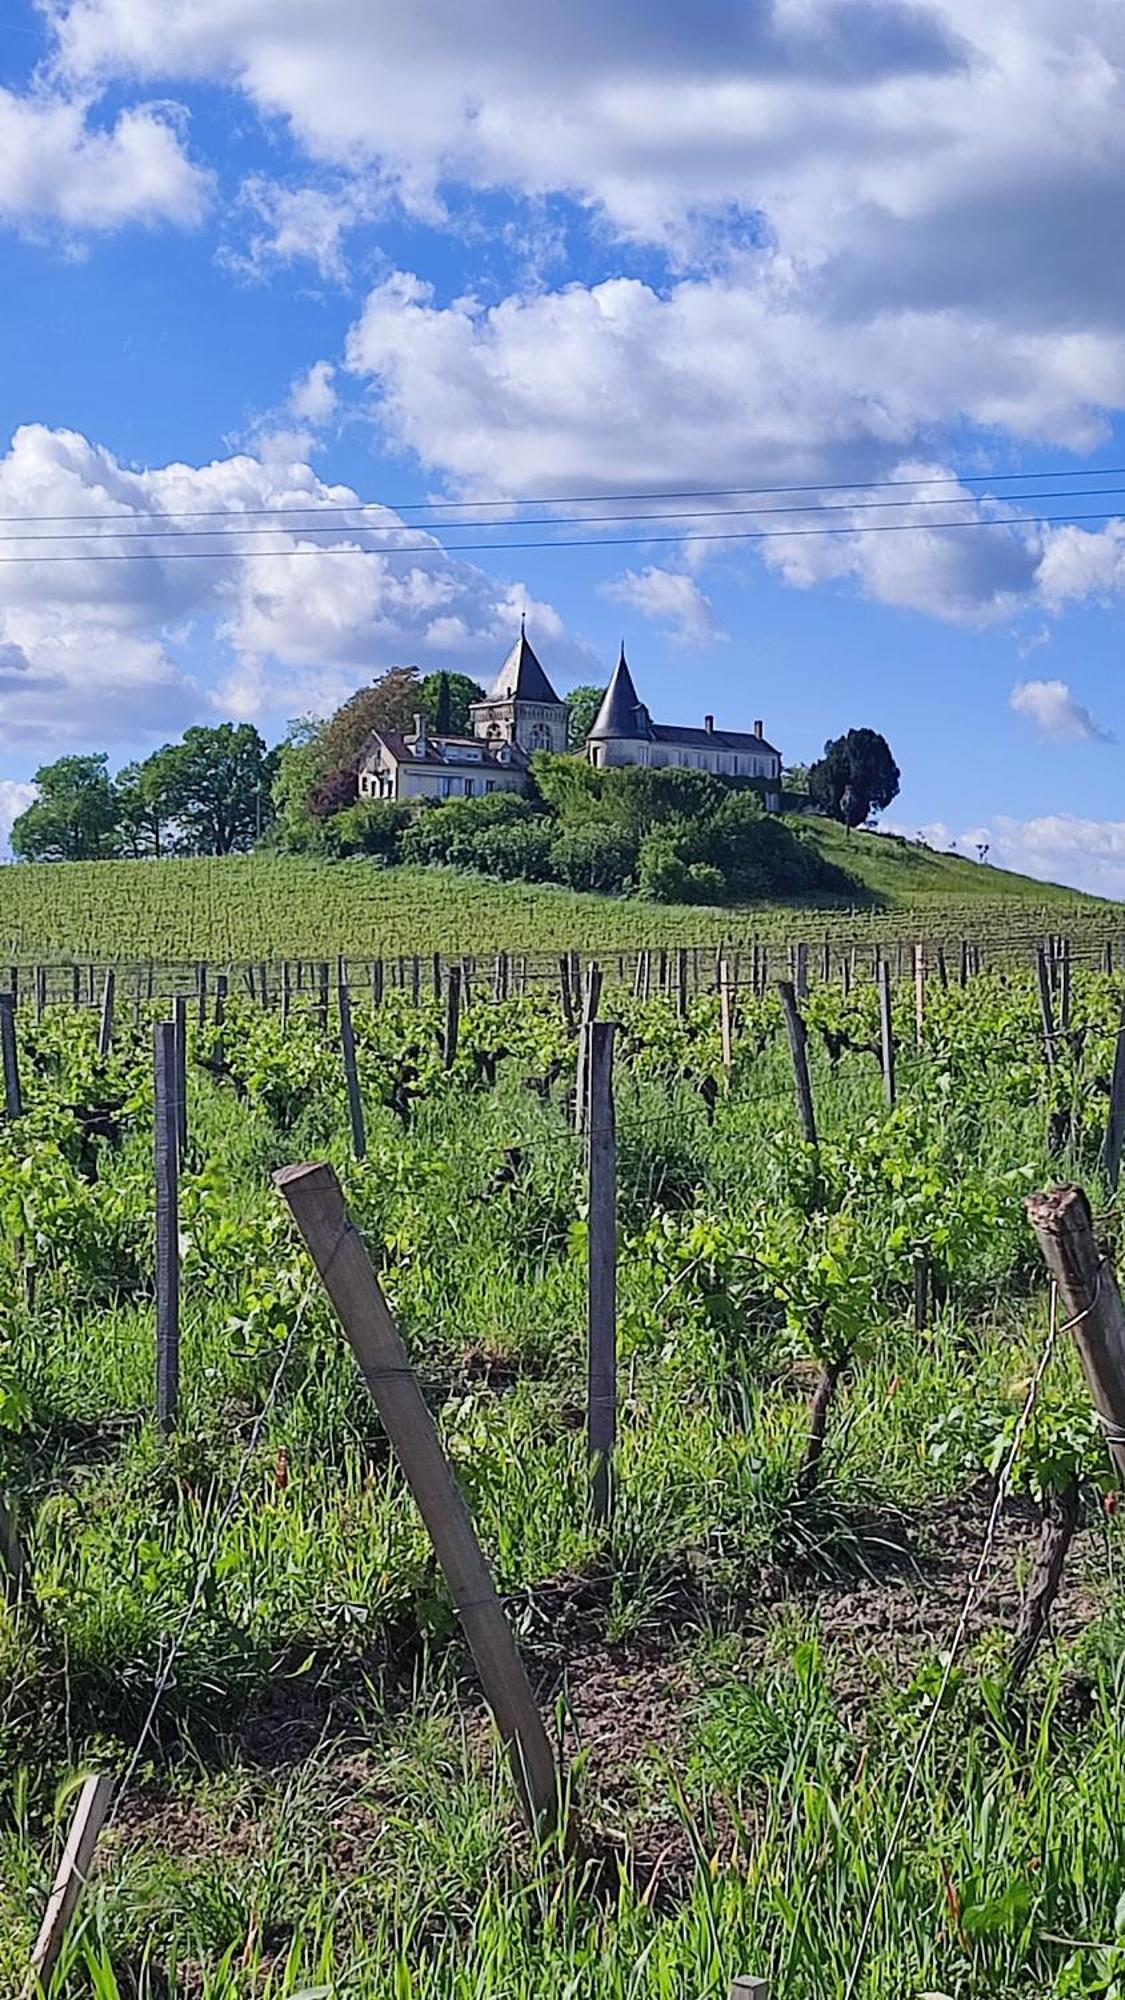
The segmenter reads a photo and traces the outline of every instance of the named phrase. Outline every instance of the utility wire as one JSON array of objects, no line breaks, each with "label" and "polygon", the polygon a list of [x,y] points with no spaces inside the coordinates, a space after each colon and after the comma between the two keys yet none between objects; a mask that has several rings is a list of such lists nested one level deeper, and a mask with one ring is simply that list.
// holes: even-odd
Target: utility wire
[{"label": "utility wire", "polygon": [[586,548],[600,549],[712,543],[758,543],[771,539],[933,532],[964,529],[987,530],[1009,527],[1033,528],[1113,520],[1121,516],[1121,509],[1046,516],[1017,515],[944,521],[844,525],[825,527],[608,537],[544,538],[518,541],[446,543],[437,540],[412,546],[286,547],[276,549],[255,547],[99,553],[79,551],[67,553],[0,555],[0,564],[127,562],[164,562],[180,560],[294,559],[303,557],[358,556],[457,557],[465,553],[487,552],[492,554],[549,549],[558,552]]},{"label": "utility wire", "polygon": [[[529,507],[687,499],[883,490],[919,486],[994,484],[1051,479],[1125,476],[1124,465],[1099,468],[1091,466],[1044,468],[1005,473],[959,473],[929,477],[864,479],[798,484],[672,488],[482,499],[391,502],[350,502],[321,508],[316,502],[239,509],[244,515],[337,512],[351,513],[369,509],[399,513],[452,511],[465,509]],[[135,509],[127,518],[226,518],[229,509]],[[104,514],[71,512],[54,514],[0,516],[0,525],[25,521],[103,521]]]},{"label": "utility wire", "polygon": [[[495,531],[505,528],[558,527],[652,521],[661,526],[677,521],[790,515],[833,514],[913,507],[952,507],[962,503],[952,495],[903,499],[696,510],[667,510],[660,513],[597,514],[580,516],[533,516],[511,521],[457,521],[445,529]],[[333,519],[322,525],[317,520],[289,527],[269,521],[244,530],[240,512],[225,516],[225,528],[164,527],[124,533],[139,517],[102,517],[103,532],[0,533],[0,544],[23,542],[96,542],[103,539],[123,542],[223,538],[239,533],[260,535],[283,532],[295,535],[346,533],[346,524]],[[1122,497],[1125,486],[1040,490],[1003,497],[1006,505],[1042,500],[1054,502],[1091,497]],[[427,524],[394,522],[357,524],[364,535],[390,535],[404,528],[421,534]],[[359,512],[359,508],[348,510],[325,509],[323,513]],[[34,524],[52,518],[27,516]]]}]

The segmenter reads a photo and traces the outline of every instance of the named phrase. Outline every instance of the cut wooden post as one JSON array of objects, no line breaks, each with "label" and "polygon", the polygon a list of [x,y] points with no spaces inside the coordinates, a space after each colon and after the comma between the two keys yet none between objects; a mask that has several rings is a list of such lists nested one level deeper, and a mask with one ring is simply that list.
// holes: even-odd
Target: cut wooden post
[{"label": "cut wooden post", "polygon": [[939,982],[943,989],[948,988],[948,973],[944,947],[938,945],[936,953],[936,963]]},{"label": "cut wooden post", "polygon": [[283,1034],[288,1028],[292,1001],[292,979],[291,968],[288,960],[283,960],[280,969],[280,1023]]},{"label": "cut wooden post", "polygon": [[71,1005],[76,1010],[81,1004],[81,978],[79,965],[75,964],[71,968]]},{"label": "cut wooden post", "polygon": [[571,984],[569,955],[564,953],[559,956],[558,962],[561,1004],[564,1020],[568,1033],[573,1033],[575,1028],[574,999]]},{"label": "cut wooden post", "polygon": [[676,1003],[678,1016],[682,1018],[686,1016],[688,1007],[688,956],[685,948],[678,948],[676,956]]},{"label": "cut wooden post", "polygon": [[446,1006],[443,1060],[446,1071],[451,1070],[456,1059],[459,1035],[461,996],[461,968],[457,965],[451,965],[448,972],[446,987]]},{"label": "cut wooden post", "polygon": [[225,1012],[228,989],[228,975],[220,972],[215,979],[214,998],[213,1023],[216,1028],[221,1028],[225,1019]]},{"label": "cut wooden post", "polygon": [[748,1976],[734,1978],[731,1988],[730,2000],[770,2000],[770,1984],[769,1980]]},{"label": "cut wooden post", "polygon": [[22,2000],[50,1993],[53,1975],[71,1920],[92,1867],[96,1845],[109,1808],[113,1787],[110,1777],[99,1775],[87,1778],[81,1790],[65,1848],[32,1956]]},{"label": "cut wooden post", "polygon": [[0,1052],[2,1056],[6,1118],[10,1120],[21,1118],[23,1108],[19,1072],[14,996],[10,993],[0,994]]},{"label": "cut wooden post", "polygon": [[587,1119],[590,1028],[597,1015],[602,991],[602,972],[597,962],[590,960],[586,966],[583,982],[583,995],[577,1058],[575,1103],[575,1132],[580,1136],[586,1128]]},{"label": "cut wooden post", "polygon": [[966,940],[962,940],[960,944],[959,983],[963,989],[967,984],[969,976],[969,948]]},{"label": "cut wooden post", "polygon": [[794,1073],[798,1106],[806,1142],[815,1149],[819,1145],[807,1055],[807,1035],[804,1022],[799,1010],[794,985],[784,979],[777,984],[783,1010]]},{"label": "cut wooden post", "polygon": [[1048,1067],[1052,1067],[1056,1061],[1055,1038],[1055,1027],[1049,963],[1044,949],[1040,947],[1037,952],[1037,980],[1044,1039],[1045,1056]]},{"label": "cut wooden post", "polygon": [[338,1004],[341,1048],[344,1064],[353,1150],[356,1159],[364,1160],[367,1152],[365,1123],[359,1084],[354,1035],[348,988],[342,979],[338,986]]},{"label": "cut wooden post", "polygon": [[197,1020],[201,1032],[207,1025],[208,987],[207,966],[206,962],[197,962],[196,969]]},{"label": "cut wooden post", "polygon": [[434,952],[432,956],[432,987],[434,999],[441,1000],[443,987],[443,977],[442,960],[440,952]]},{"label": "cut wooden post", "polygon": [[794,956],[795,970],[794,985],[797,998],[802,1000],[807,996],[808,986],[808,944],[802,941],[797,943]]},{"label": "cut wooden post", "polygon": [[35,969],[34,978],[34,993],[35,1019],[37,1023],[42,1021],[46,1006],[46,972],[44,967],[38,965]]},{"label": "cut wooden post", "polygon": [[318,1027],[323,1034],[327,1031],[329,1014],[329,966],[327,961],[320,961],[317,965],[317,994],[316,1011]]},{"label": "cut wooden post", "polygon": [[894,1109],[896,1098],[895,1071],[895,1050],[893,1032],[890,969],[887,960],[880,960],[878,972],[878,985],[880,1020],[881,1055],[885,1102],[889,1108]]},{"label": "cut wooden post", "polygon": [[169,1022],[154,1023],[154,1154],[156,1218],[156,1411],[158,1426],[166,1436],[174,1429],[179,1404],[179,1277],[176,1054],[174,1025]]},{"label": "cut wooden post", "polygon": [[617,1367],[616,1297],[617,1247],[616,1135],[613,1090],[614,1023],[593,1021],[589,1028],[588,1387],[587,1431],[591,1473],[591,1506],[596,1523],[607,1525],[612,1514],[613,1456],[616,1437]]},{"label": "cut wooden post", "polygon": [[182,1170],[186,1157],[188,1138],[187,1077],[187,1002],[184,996],[175,996],[173,1004],[173,1015],[175,1058],[176,1116],[178,1162]]},{"label": "cut wooden post", "polygon": [[1060,1030],[1065,1034],[1069,1031],[1071,1014],[1071,958],[1069,940],[1060,937],[1059,944],[1058,973],[1059,1014]]},{"label": "cut wooden post", "polygon": [[0,1493],[0,1592],[8,1604],[15,1604],[27,1591],[27,1565],[13,1515],[4,1496]]},{"label": "cut wooden post", "polygon": [[914,950],[915,1022],[916,1036],[916,1046],[922,1047],[924,1035],[926,976],[926,951],[924,943],[915,943]]},{"label": "cut wooden post", "polygon": [[98,1057],[104,1060],[108,1055],[112,1046],[115,1008],[116,974],[114,968],[110,966],[105,973],[97,1048]]},{"label": "cut wooden post", "polygon": [[722,959],[718,968],[718,985],[720,1005],[721,1060],[725,1075],[729,1081],[733,1065],[733,1035],[731,981],[728,960]]},{"label": "cut wooden post", "polygon": [[929,1260],[927,1252],[923,1251],[916,1254],[913,1261],[913,1299],[914,1329],[916,1333],[921,1333],[925,1330],[928,1314],[929,1288]]},{"label": "cut wooden post", "polygon": [[1125,1144],[1125,1009],[1123,1009],[1117,1035],[1111,1085],[1109,1115],[1103,1153],[1103,1169],[1111,1191],[1117,1191],[1122,1153]]},{"label": "cut wooden post", "polygon": [[357,1228],[350,1222],[336,1175],[327,1163],[284,1167],[275,1176],[276,1185],[293,1213],[370,1389],[397,1458],[427,1528],[499,1730],[509,1749],[513,1772],[530,1823],[547,1833],[556,1822],[559,1788],[554,1757],[519,1654],[463,1498],[438,1437],[431,1415]]},{"label": "cut wooden post", "polygon": [[371,995],[373,1008],[379,1008],[383,1003],[385,980],[384,963],[382,958],[378,958],[372,961],[371,976]]},{"label": "cut wooden post", "polygon": [[1030,1196],[1025,1206],[1048,1267],[1057,1284],[1064,1313],[1071,1326],[1091,1395],[1106,1437],[1107,1447],[1119,1479],[1125,1479],[1125,1319],[1115,1271],[1108,1255],[1098,1252],[1088,1200],[1078,1186],[1062,1186]]}]

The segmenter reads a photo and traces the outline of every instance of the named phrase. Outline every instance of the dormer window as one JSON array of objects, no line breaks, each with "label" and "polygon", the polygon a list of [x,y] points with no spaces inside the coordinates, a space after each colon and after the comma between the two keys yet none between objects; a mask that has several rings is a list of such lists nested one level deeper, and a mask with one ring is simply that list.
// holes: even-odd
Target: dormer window
[{"label": "dormer window", "polygon": [[502,744],[497,748],[496,755],[496,761],[505,766],[509,764],[510,760],[510,750],[508,744]]}]

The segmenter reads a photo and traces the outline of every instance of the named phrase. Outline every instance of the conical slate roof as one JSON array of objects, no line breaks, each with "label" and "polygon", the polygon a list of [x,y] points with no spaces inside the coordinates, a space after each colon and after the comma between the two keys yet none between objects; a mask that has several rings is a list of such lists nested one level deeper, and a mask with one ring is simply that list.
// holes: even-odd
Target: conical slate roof
[{"label": "conical slate roof", "polygon": [[651,725],[647,710],[639,700],[626,659],[623,643],[620,656],[587,741],[614,738],[648,738],[651,734]]},{"label": "conical slate roof", "polygon": [[521,621],[521,631],[488,695],[488,702],[517,700],[541,704],[562,705],[527,638]]}]

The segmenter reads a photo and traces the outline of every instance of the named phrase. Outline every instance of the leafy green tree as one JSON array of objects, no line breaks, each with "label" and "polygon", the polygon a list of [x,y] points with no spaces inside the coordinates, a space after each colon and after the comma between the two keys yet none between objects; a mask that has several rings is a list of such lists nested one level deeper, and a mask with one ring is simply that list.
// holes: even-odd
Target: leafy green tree
[{"label": "leafy green tree", "polygon": [[571,750],[581,750],[596,718],[606,690],[592,684],[581,684],[568,692],[564,698],[567,711],[567,740]]},{"label": "leafy green tree", "polygon": [[39,768],[33,777],[39,793],[35,802],[14,820],[10,834],[12,850],[18,859],[52,861],[112,858],[121,849],[117,803],[109,776],[107,754],[71,755]]},{"label": "leafy green tree", "polygon": [[431,728],[438,734],[462,735],[471,734],[470,706],[485,698],[485,692],[478,683],[461,673],[443,670],[423,677],[418,686],[419,699],[415,705],[424,715]]},{"label": "leafy green tree", "polygon": [[852,828],[863,823],[872,812],[885,808],[898,794],[901,774],[884,736],[872,730],[860,727],[826,743],[823,757],[810,767],[808,777],[810,797],[820,811]]},{"label": "leafy green tree", "polygon": [[251,847],[268,825],[274,811],[271,790],[276,760],[253,725],[225,723],[212,728],[198,726],[188,729],[180,743],[166,746],[148,762],[156,767],[152,782],[163,787],[164,797],[186,848],[195,853],[221,855]]},{"label": "leafy green tree", "polygon": [[169,767],[164,751],[158,751],[145,761],[124,766],[113,783],[122,845],[133,858],[162,857],[169,845],[169,824],[174,814],[169,793]]},{"label": "leafy green tree", "polygon": [[320,760],[319,777],[334,769],[355,770],[365,741],[372,731],[408,731],[412,726],[415,713],[426,712],[422,695],[423,683],[415,666],[398,666],[389,669],[371,683],[357,690],[319,728],[316,739]]}]

